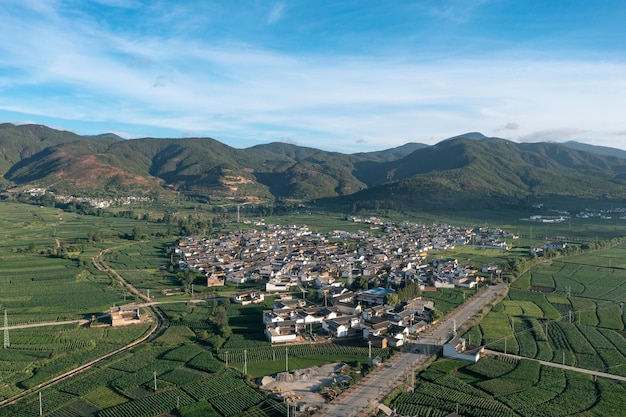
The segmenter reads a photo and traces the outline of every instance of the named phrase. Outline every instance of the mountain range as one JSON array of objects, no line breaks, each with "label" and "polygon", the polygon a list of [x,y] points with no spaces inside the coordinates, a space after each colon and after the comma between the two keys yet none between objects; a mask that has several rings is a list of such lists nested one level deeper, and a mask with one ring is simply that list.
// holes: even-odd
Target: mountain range
[{"label": "mountain range", "polygon": [[337,201],[358,208],[406,208],[479,207],[516,203],[544,197],[564,196],[594,199],[622,199],[626,197],[626,151],[574,142],[558,143],[518,143],[473,132],[447,139],[432,146],[416,143],[376,152],[346,154],[283,143],[270,143],[239,150],[210,138],[157,139],[147,138],[125,140],[113,134],[84,136],[39,125],[17,125],[0,123],[0,188],[5,191],[14,191],[32,187],[43,187],[61,193],[101,196],[133,193],[141,195],[174,192],[203,198],[272,203],[276,202]]}]

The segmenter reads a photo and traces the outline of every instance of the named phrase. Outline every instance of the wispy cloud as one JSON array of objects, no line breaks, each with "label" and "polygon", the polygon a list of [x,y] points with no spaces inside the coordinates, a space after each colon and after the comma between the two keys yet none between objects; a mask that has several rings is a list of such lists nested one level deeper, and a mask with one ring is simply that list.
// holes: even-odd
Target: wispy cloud
[{"label": "wispy cloud", "polygon": [[138,0],[90,0],[102,5],[112,7],[129,9],[141,7],[141,2]]},{"label": "wispy cloud", "polygon": [[272,6],[267,19],[267,23],[271,25],[277,22],[282,19],[285,11],[285,3],[281,2],[277,2],[272,5]]},{"label": "wispy cloud", "polygon": [[579,137],[583,134],[588,133],[588,131],[580,129],[574,128],[557,128],[553,129],[545,130],[541,131],[533,132],[529,134],[523,135],[517,138],[521,142],[536,142],[540,141],[559,142],[570,140]]},{"label": "wispy cloud", "polygon": [[456,22],[464,22],[474,18],[479,9],[493,2],[493,0],[476,0],[472,1],[458,0],[437,0],[428,6],[428,13],[435,17]]}]

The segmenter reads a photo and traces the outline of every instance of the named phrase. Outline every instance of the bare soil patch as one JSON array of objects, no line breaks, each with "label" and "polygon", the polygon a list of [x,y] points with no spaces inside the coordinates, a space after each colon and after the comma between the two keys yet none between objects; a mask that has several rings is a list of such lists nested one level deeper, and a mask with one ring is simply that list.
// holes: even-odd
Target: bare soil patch
[{"label": "bare soil patch", "polygon": [[338,384],[351,377],[340,375],[341,370],[348,366],[344,363],[339,362],[320,366],[279,373],[273,376],[266,376],[260,379],[259,384],[261,389],[267,392],[272,397],[280,401],[286,401],[290,403],[305,407],[306,409],[313,408],[319,409],[326,403],[325,399],[319,392],[320,387],[329,386],[334,383]]}]

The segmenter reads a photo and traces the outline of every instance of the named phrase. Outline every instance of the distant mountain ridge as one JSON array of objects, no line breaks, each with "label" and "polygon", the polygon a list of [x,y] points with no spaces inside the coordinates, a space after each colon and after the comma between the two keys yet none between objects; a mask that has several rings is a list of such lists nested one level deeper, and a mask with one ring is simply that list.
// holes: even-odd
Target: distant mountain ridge
[{"label": "distant mountain ridge", "polygon": [[274,203],[278,201],[302,202],[321,199],[334,199],[339,203],[360,207],[418,208],[491,205],[544,196],[573,196],[602,199],[624,198],[624,185],[626,181],[626,151],[569,142],[565,144],[547,143],[515,143],[501,138],[490,138],[476,132],[456,136],[432,146],[416,143],[376,152],[346,154],[276,142],[238,150],[211,138],[159,139],[149,138],[125,140],[114,134],[83,136],[38,125],[14,125],[0,124],[0,187],[6,190],[15,190],[36,185],[65,193],[81,193],[86,195],[155,194],[172,191],[211,199]]}]

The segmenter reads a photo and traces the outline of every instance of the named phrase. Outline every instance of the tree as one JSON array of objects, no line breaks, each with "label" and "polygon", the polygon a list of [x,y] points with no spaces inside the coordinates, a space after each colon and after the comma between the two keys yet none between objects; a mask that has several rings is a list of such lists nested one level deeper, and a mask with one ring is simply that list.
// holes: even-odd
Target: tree
[{"label": "tree", "polygon": [[436,309],[432,309],[434,310],[431,310],[430,315],[431,321],[434,322],[441,320],[444,316],[443,312],[439,310]]},{"label": "tree", "polygon": [[189,293],[190,291],[191,286],[193,283],[198,274],[194,271],[190,269],[185,269],[185,270],[177,273],[176,276],[186,292]]},{"label": "tree", "polygon": [[213,319],[214,323],[219,327],[223,326],[228,325],[228,318],[226,309],[222,306],[220,306],[215,309],[215,311]]},{"label": "tree", "polygon": [[145,236],[142,231],[139,227],[135,227],[134,229],[133,227],[132,238],[132,239],[137,241],[143,239]]},{"label": "tree", "polygon": [[406,285],[398,290],[398,295],[401,302],[411,300],[421,296],[421,290],[419,284],[415,283],[411,283]]},{"label": "tree", "polygon": [[358,279],[353,281],[352,286],[353,290],[362,289],[367,290],[369,286],[369,281],[367,276],[361,275]]},{"label": "tree", "polygon": [[215,309],[214,317],[213,315],[212,322],[217,326],[216,333],[225,339],[231,336],[232,331],[228,323],[228,317],[226,307],[220,306]]},{"label": "tree", "polygon": [[385,296],[385,298],[384,303],[389,306],[393,307],[397,306],[400,302],[400,300],[398,294],[394,293],[390,293]]}]

